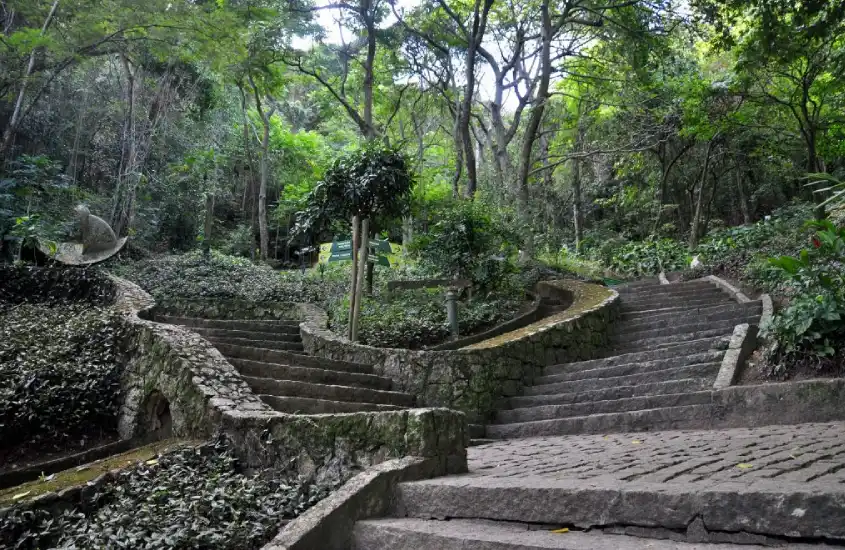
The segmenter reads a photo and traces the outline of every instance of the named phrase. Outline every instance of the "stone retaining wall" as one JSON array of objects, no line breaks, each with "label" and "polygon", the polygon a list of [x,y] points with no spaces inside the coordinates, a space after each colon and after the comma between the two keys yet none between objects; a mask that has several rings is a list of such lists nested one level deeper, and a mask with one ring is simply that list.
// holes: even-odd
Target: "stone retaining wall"
[{"label": "stone retaining wall", "polygon": [[489,421],[504,398],[519,395],[525,385],[530,385],[545,365],[588,359],[607,342],[607,328],[618,312],[616,292],[605,287],[568,280],[546,282],[561,292],[571,293],[573,303],[567,310],[522,328],[462,349],[444,351],[377,348],[353,343],[327,329],[327,317],[324,311],[312,304],[300,304],[301,333],[305,350],[312,355],[374,365],[377,374],[390,377],[398,390],[414,394],[422,405],[434,407],[447,407],[465,412],[471,423]]}]

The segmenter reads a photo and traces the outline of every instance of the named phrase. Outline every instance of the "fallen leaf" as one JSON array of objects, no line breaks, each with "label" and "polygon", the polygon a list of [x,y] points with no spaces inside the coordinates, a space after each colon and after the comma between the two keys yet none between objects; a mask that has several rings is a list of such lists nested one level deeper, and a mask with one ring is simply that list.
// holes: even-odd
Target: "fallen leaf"
[{"label": "fallen leaf", "polygon": [[739,463],[737,466],[738,468],[743,469],[748,469],[753,468],[753,464],[747,463]]},{"label": "fallen leaf", "polygon": [[558,534],[568,533],[570,529],[566,528],[559,528],[561,529],[552,530],[551,533]]},{"label": "fallen leaf", "polygon": [[48,476],[43,477],[43,481],[46,482],[53,480],[56,476],[56,474],[55,473]]},{"label": "fallen leaf", "polygon": [[643,443],[639,440],[632,440],[631,443],[635,445],[636,445]]},{"label": "fallen leaf", "polygon": [[17,494],[13,496],[13,500],[17,500],[25,497],[30,494],[31,494],[32,491],[28,491],[26,492]]},{"label": "fallen leaf", "polygon": [[158,463],[159,462],[158,459],[149,459],[151,460],[147,460],[146,463],[148,465],[154,465]]}]

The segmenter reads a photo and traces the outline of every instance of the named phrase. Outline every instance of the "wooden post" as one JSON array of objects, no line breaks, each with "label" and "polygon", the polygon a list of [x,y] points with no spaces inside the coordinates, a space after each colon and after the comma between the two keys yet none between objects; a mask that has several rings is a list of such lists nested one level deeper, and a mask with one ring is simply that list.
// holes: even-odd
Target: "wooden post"
[{"label": "wooden post", "polygon": [[358,253],[357,249],[359,238],[359,218],[356,214],[352,219],[352,232],[351,243],[352,261],[350,295],[350,305],[348,321],[348,331],[347,336],[349,340],[354,341],[353,323],[356,299],[356,293],[358,274],[358,261],[357,263]]},{"label": "wooden post", "polygon": [[358,277],[357,281],[352,324],[352,334],[351,341],[355,342],[358,338],[358,330],[359,326],[361,305],[363,297],[363,288],[365,284],[365,277],[368,259],[369,239],[369,222],[368,218],[362,218],[361,223],[359,260],[357,265]]}]

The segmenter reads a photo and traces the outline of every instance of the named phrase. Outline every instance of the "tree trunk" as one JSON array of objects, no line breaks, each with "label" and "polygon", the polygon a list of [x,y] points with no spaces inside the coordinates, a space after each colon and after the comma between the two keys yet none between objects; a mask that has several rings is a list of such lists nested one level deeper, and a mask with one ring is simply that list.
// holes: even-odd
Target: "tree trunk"
[{"label": "tree trunk", "polygon": [[376,38],[375,15],[372,0],[361,0],[361,15],[367,30],[367,53],[364,65],[363,94],[364,94],[363,117],[366,125],[364,136],[368,141],[376,137],[376,132],[373,123],[373,108],[374,98],[373,94],[374,82],[374,67],[377,43]]},{"label": "tree trunk", "polygon": [[205,248],[210,247],[210,242],[212,235],[215,198],[214,193],[206,193],[206,205],[203,241]]},{"label": "tree trunk", "polygon": [[[17,130],[22,120],[22,107],[31,74],[34,69],[36,60],[37,48],[33,48],[28,61],[27,67],[24,73],[19,91],[12,114],[3,135],[2,143],[0,143],[0,157],[4,157],[11,146]],[[50,10],[41,28],[40,36],[44,36],[48,30],[52,22],[60,0],[54,0]]]},{"label": "tree trunk", "polygon": [[359,256],[356,269],[357,276],[355,300],[352,323],[352,336],[351,341],[356,342],[358,339],[358,332],[360,320],[360,315],[363,293],[364,281],[368,259],[369,241],[369,218],[364,218],[361,222],[361,231],[360,238],[361,244],[359,250]]},{"label": "tree trunk", "polygon": [[549,0],[542,0],[540,8],[541,16],[541,50],[540,54],[541,74],[537,93],[535,99],[536,103],[532,108],[530,118],[523,137],[523,141],[518,178],[518,207],[521,215],[525,218],[529,217],[528,206],[528,184],[529,174],[533,159],[533,145],[543,117],[546,103],[548,98],[551,73],[551,46],[553,30],[549,5]]},{"label": "tree trunk", "polygon": [[349,303],[350,307],[348,321],[348,332],[347,336],[350,341],[354,341],[353,334],[353,322],[355,314],[355,307],[357,296],[358,262],[359,231],[360,223],[358,215],[352,217],[351,251],[352,257],[350,295]]},{"label": "tree trunk", "polygon": [[689,243],[689,247],[690,251],[694,250],[698,244],[701,218],[703,211],[703,200],[711,156],[712,148],[717,136],[713,136],[708,143],[705,155],[705,162],[701,172],[700,181],[694,213],[691,223],[691,227]]},{"label": "tree trunk", "polygon": [[262,140],[261,139],[262,153],[260,159],[260,183],[258,197],[258,216],[260,247],[260,256],[262,260],[267,260],[269,249],[269,233],[267,219],[266,204],[266,200],[269,165],[268,161],[269,153],[270,121],[275,111],[275,106],[267,113],[263,108],[258,89],[250,75],[250,82],[253,88],[257,111],[262,120],[263,129]]},{"label": "tree trunk", "polygon": [[747,225],[751,224],[753,221],[750,208],[748,196],[745,186],[745,184],[739,164],[738,162],[735,174],[735,182],[738,195],[739,204],[744,224]]}]

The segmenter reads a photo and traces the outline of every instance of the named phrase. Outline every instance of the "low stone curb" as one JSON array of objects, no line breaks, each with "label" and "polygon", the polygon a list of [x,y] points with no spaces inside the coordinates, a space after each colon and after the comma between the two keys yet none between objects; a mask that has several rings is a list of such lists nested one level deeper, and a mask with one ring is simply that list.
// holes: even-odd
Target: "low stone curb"
[{"label": "low stone curb", "polygon": [[721,389],[733,385],[738,377],[740,369],[756,348],[757,344],[757,340],[758,326],[747,324],[735,325],[735,327],[725,354],[719,372],[713,386],[714,389]]},{"label": "low stone curb", "polygon": [[357,475],[348,481],[339,489],[285,526],[271,542],[264,546],[261,550],[347,550],[351,542],[353,527],[356,521],[383,516],[389,511],[393,495],[399,483],[426,479],[438,474],[434,460],[417,457],[407,457],[381,463]]},{"label": "low stone curb", "polygon": [[709,275],[699,280],[706,280],[711,282],[722,290],[730,295],[733,299],[739,303],[747,303],[751,301],[742,291],[721,278],[714,275]]}]

